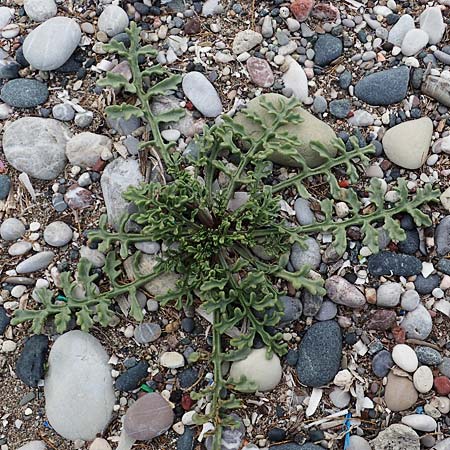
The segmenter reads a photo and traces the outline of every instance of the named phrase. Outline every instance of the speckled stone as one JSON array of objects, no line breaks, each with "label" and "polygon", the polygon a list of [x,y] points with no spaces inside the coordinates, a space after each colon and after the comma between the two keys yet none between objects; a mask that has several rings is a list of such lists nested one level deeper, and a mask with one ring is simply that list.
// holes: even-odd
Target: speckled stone
[{"label": "speckled stone", "polygon": [[47,86],[43,83],[37,80],[33,79],[18,78],[8,81],[1,90],[0,98],[8,105],[18,108],[33,108],[46,102],[49,94]]}]

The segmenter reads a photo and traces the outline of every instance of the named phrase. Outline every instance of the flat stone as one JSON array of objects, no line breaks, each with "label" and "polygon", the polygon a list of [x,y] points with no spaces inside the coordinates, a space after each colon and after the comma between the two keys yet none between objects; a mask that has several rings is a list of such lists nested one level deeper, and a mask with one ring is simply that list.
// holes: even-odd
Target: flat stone
[{"label": "flat stone", "polygon": [[347,392],[339,388],[335,388],[330,392],[329,397],[334,406],[338,408],[343,408],[347,407],[350,402],[351,398],[349,392]]},{"label": "flat stone", "polygon": [[352,116],[348,119],[348,123],[353,126],[358,127],[367,127],[373,125],[374,121],[374,116],[373,118],[372,114],[367,111],[363,110],[357,110],[355,111],[354,111]]},{"label": "flat stone", "polygon": [[25,0],[23,5],[26,13],[28,17],[34,21],[38,22],[42,22],[55,16],[57,12],[57,6],[54,0]]},{"label": "flat stone", "polygon": [[320,35],[315,44],[314,49],[315,53],[314,62],[318,65],[323,67],[329,65],[333,61],[340,57],[343,51],[343,44],[341,39],[331,34],[324,34]]},{"label": "flat stone", "polygon": [[94,199],[93,200],[92,192],[74,183],[67,191],[64,196],[64,200],[70,208],[75,210],[79,209],[83,209],[89,206],[93,203]]},{"label": "flat stone", "polygon": [[20,450],[48,450],[48,448],[45,443],[46,442],[42,441],[35,440],[27,443],[19,448],[17,449]]},{"label": "flat stone", "polygon": [[367,303],[364,295],[357,287],[353,285],[344,278],[337,275],[334,275],[326,280],[325,287],[328,296],[330,300],[337,304],[346,306],[352,308],[361,308]]},{"label": "flat stone", "polygon": [[414,406],[418,398],[418,394],[412,382],[408,378],[395,375],[391,372],[388,376],[387,384],[385,390],[385,401],[388,408],[394,412],[407,410]]},{"label": "flat stone", "polygon": [[36,117],[23,117],[10,124],[5,130],[3,136],[3,148],[6,158],[11,165],[18,170],[26,173],[35,178],[45,180],[51,180],[57,177],[61,173],[64,168],[66,163],[65,152],[65,146],[68,140],[71,136],[70,130],[64,125],[53,119],[47,119]]},{"label": "flat stone", "polygon": [[188,368],[179,373],[178,376],[179,381],[181,389],[187,389],[190,387],[198,380],[199,374],[198,370],[192,367],[188,367]]},{"label": "flat stone", "polygon": [[147,440],[152,439],[166,432],[172,426],[174,417],[172,410],[169,404],[160,394],[155,392],[147,394],[140,398],[134,403],[129,408],[126,412],[124,419],[124,428],[127,434],[132,438],[138,440]]},{"label": "flat stone", "polygon": [[0,226],[0,237],[7,241],[11,241],[16,240],[22,237],[25,232],[25,227],[23,223],[19,219],[13,218],[8,218],[3,221]]},{"label": "flat stone", "polygon": [[320,248],[318,244],[314,238],[308,237],[302,243],[307,247],[302,249],[299,243],[294,243],[292,247],[290,257],[290,261],[295,270],[301,270],[305,265],[309,265],[313,269],[317,269],[321,263],[321,259]]},{"label": "flat stone", "polygon": [[407,372],[413,372],[417,369],[418,365],[418,359],[416,354],[413,349],[409,346],[405,344],[398,344],[393,347],[392,353],[392,357],[395,363],[402,369]]},{"label": "flat stone", "polygon": [[8,197],[11,187],[11,180],[9,176],[5,174],[0,174],[0,200],[4,200]]},{"label": "flat stone", "polygon": [[128,16],[124,9],[118,6],[114,5],[108,5],[103,11],[100,15],[98,21],[98,26],[99,30],[105,32],[108,36],[112,37],[117,35],[123,32],[128,27],[129,21]]},{"label": "flat stone", "polygon": [[303,315],[307,317],[313,317],[318,314],[321,309],[324,300],[322,296],[312,294],[308,291],[305,288],[302,293],[302,297],[301,297],[303,305]]},{"label": "flat stone", "polygon": [[11,20],[14,15],[14,9],[5,6],[1,6],[3,7],[0,7],[0,30],[10,23]]},{"label": "flat stone", "polygon": [[72,137],[67,143],[65,152],[68,159],[72,165],[76,165],[82,167],[93,167],[98,160],[99,160],[103,151],[110,151],[112,147],[112,140],[106,136],[89,132],[82,132]]},{"label": "flat stone", "polygon": [[415,28],[414,20],[412,16],[408,14],[403,14],[400,18],[391,29],[388,36],[388,42],[389,42],[399,47],[401,46],[404,38],[409,31]]},{"label": "flat stone", "polygon": [[252,392],[259,391],[271,391],[277,386],[281,379],[282,371],[280,360],[277,355],[273,354],[271,359],[267,359],[267,349],[264,347],[257,349],[253,349],[245,359],[233,362],[230,369],[229,378],[238,381],[244,376],[250,381],[256,383],[256,389]]},{"label": "flat stone", "polygon": [[379,450],[420,450],[420,439],[416,432],[411,428],[402,424],[393,424],[388,427],[379,433],[377,437],[373,440],[370,443],[374,449]]},{"label": "flat stone", "polygon": [[435,419],[425,414],[411,414],[401,418],[402,423],[416,430],[426,432],[432,432],[436,430],[437,426]]},{"label": "flat stone", "polygon": [[185,364],[184,358],[183,355],[177,352],[165,352],[161,355],[160,360],[160,364],[164,367],[172,369],[176,369],[184,366]]},{"label": "flat stone", "polygon": [[2,87],[0,97],[5,103],[13,107],[20,108],[33,108],[41,104],[45,103],[49,95],[47,86],[43,83],[37,80],[33,79],[18,78],[9,81]]},{"label": "flat stone", "polygon": [[368,260],[368,270],[371,275],[375,276],[390,275],[390,276],[394,275],[408,277],[414,275],[418,275],[422,269],[422,262],[417,258],[410,255],[404,255],[383,251],[369,257]]},{"label": "flat stone", "polygon": [[351,108],[351,104],[350,100],[346,99],[338,99],[330,102],[329,107],[330,113],[335,117],[339,119],[342,119],[347,118],[350,112]]},{"label": "flat stone", "polygon": [[446,29],[441,10],[439,6],[426,8],[421,14],[419,18],[420,25],[420,29],[427,33],[429,37],[428,43],[431,45],[438,44],[443,37]]},{"label": "flat stone", "polygon": [[251,57],[247,60],[246,65],[251,81],[256,85],[265,88],[272,86],[274,82],[274,75],[272,70],[269,64],[265,59],[253,57]]},{"label": "flat stone", "polygon": [[155,341],[160,337],[162,332],[161,328],[158,324],[154,323],[143,323],[138,325],[135,329],[134,333],[134,337],[138,343],[143,344],[149,343]]},{"label": "flat stone", "polygon": [[400,283],[388,282],[381,285],[377,290],[377,306],[384,307],[394,307],[398,305],[400,301],[400,297],[402,293],[402,287]]},{"label": "flat stone", "polygon": [[73,232],[71,228],[64,222],[60,221],[56,221],[49,224],[44,230],[43,236],[46,243],[52,246],[57,247],[61,247],[67,244],[71,241],[73,236]]},{"label": "flat stone", "polygon": [[450,216],[446,216],[441,220],[436,228],[434,237],[436,246],[436,251],[439,256],[443,256],[447,255],[450,251]]},{"label": "flat stone", "polygon": [[[332,128],[299,106],[295,109],[299,113],[303,120],[301,124],[288,124],[279,130],[287,132],[298,137],[301,143],[298,150],[300,154],[304,157],[309,167],[316,167],[324,162],[324,159],[319,156],[315,151],[311,149],[311,143],[318,140],[328,148],[331,156],[335,156],[336,152],[332,143],[336,136]],[[282,101],[287,103],[288,99],[281,95],[272,93],[263,95],[251,100],[247,105],[247,111],[256,114],[267,123],[271,123],[272,118],[264,109],[261,104],[261,100],[263,99],[280,106]],[[235,120],[245,128],[247,134],[256,139],[261,136],[262,130],[260,126],[246,117],[241,111],[235,116]],[[297,163],[291,159],[279,153],[275,152],[268,158],[277,164],[298,167]]]},{"label": "flat stone", "polygon": [[183,91],[186,96],[192,103],[198,111],[199,111],[206,117],[216,117],[222,113],[223,109],[222,103],[216,90],[209,80],[201,73],[193,71],[194,72],[189,72],[183,77],[182,86]]},{"label": "flat stone", "polygon": [[380,352],[376,353],[372,361],[372,370],[374,374],[378,377],[383,378],[387,375],[394,364],[392,357],[390,352],[386,350],[381,350]]},{"label": "flat stone", "polygon": [[44,388],[46,416],[54,430],[66,439],[74,440],[78,439],[87,440],[92,440],[106,427],[110,420],[115,402],[115,398],[108,355],[98,340],[90,334],[76,330],[64,334],[55,341],[49,354],[49,368],[46,375]]},{"label": "flat stone", "polygon": [[369,321],[367,323],[367,329],[371,330],[384,331],[390,330],[392,328],[396,325],[396,312],[392,310],[380,309],[373,312],[370,317]]},{"label": "flat stone", "polygon": [[337,308],[336,304],[328,300],[324,300],[318,312],[315,316],[315,319],[319,321],[325,321],[330,320],[335,318],[337,314]]},{"label": "flat stone", "polygon": [[259,33],[252,30],[249,29],[238,32],[234,39],[232,47],[234,54],[238,55],[247,52],[255,47],[260,44],[263,40],[263,36]]},{"label": "flat stone", "polygon": [[143,175],[141,173],[138,161],[133,159],[126,159],[118,158],[109,163],[104,170],[100,181],[108,216],[108,222],[116,228],[121,217],[127,210],[129,204],[122,196],[125,191],[131,186],[137,186],[144,181]]},{"label": "flat stone", "polygon": [[96,438],[91,444],[89,447],[89,450],[111,450],[111,446],[109,445],[108,441],[102,438]]},{"label": "flat stone", "polygon": [[56,120],[68,122],[73,120],[75,116],[75,111],[70,104],[66,103],[62,103],[55,105],[52,109],[52,114],[53,116]]},{"label": "flat stone", "polygon": [[410,29],[406,34],[404,38],[402,43],[401,48],[403,55],[408,56],[412,56],[416,54],[424,48],[428,44],[429,38],[428,34],[424,31],[420,29]]},{"label": "flat stone", "polygon": [[284,72],[282,78],[285,88],[290,89],[292,92],[294,97],[303,102],[307,99],[308,95],[308,82],[307,77],[303,69],[292,57],[288,55],[285,59],[285,61],[288,65],[288,68],[286,72]]},{"label": "flat stone", "polygon": [[397,103],[406,97],[409,81],[409,68],[405,66],[399,67],[378,72],[363,77],[355,86],[355,96],[370,105],[377,106],[385,106]]},{"label": "flat stone", "polygon": [[26,340],[25,344],[16,364],[16,375],[28,386],[33,387],[37,387],[40,380],[44,378],[44,364],[45,366],[49,342],[47,336],[41,335],[33,335]]},{"label": "flat stone", "polygon": [[383,137],[383,148],[386,155],[390,161],[401,167],[413,170],[420,168],[424,164],[427,159],[433,132],[433,123],[427,116],[419,119],[404,122],[388,130]]},{"label": "flat stone", "polygon": [[17,274],[31,273],[42,270],[48,267],[49,264],[54,260],[55,254],[51,251],[42,251],[28,258],[17,265],[16,270]]},{"label": "flat stone", "polygon": [[21,256],[27,253],[32,250],[32,245],[30,242],[26,241],[18,241],[9,247],[8,252],[9,255],[14,256]]},{"label": "flat stone", "polygon": [[[76,21],[70,18],[61,16],[50,18],[29,33],[23,44],[23,52],[26,59],[34,68],[47,71],[56,69],[60,67],[68,60],[79,44],[81,37],[81,30]],[[59,39],[54,39],[56,35]]]},{"label": "flat stone", "polygon": [[117,390],[124,391],[132,391],[139,388],[140,384],[143,379],[147,377],[149,365],[146,361],[140,361],[134,366],[128,369],[117,378],[115,382],[115,386]]},{"label": "flat stone", "polygon": [[[17,62],[9,60],[0,60],[0,79],[5,79],[9,80],[12,79],[19,78],[19,71],[21,67]],[[0,111],[0,117],[1,117],[7,114],[9,116],[10,113],[8,111],[5,107],[3,107],[4,111]]]},{"label": "flat stone", "polygon": [[432,330],[432,319],[428,311],[424,306],[420,304],[417,308],[412,311],[408,312],[403,320],[400,325],[406,332],[407,338],[424,340],[428,337]]},{"label": "flat stone", "polygon": [[444,376],[439,376],[434,379],[434,387],[436,391],[439,395],[446,396],[450,394],[450,380],[448,377]]},{"label": "flat stone", "polygon": [[330,382],[339,370],[341,358],[342,346],[342,337],[339,325],[334,321],[325,321],[313,324],[306,332],[299,346],[299,356],[297,364],[297,372],[300,382],[306,386],[317,387],[322,386]]},{"label": "flat stone", "polygon": [[433,385],[433,374],[431,370],[428,366],[423,365],[418,368],[415,372],[413,376],[413,382],[414,386],[419,393],[428,393],[432,389]]},{"label": "flat stone", "polygon": [[303,22],[309,17],[316,1],[312,0],[295,0],[291,3],[290,8],[291,12],[298,21]]}]

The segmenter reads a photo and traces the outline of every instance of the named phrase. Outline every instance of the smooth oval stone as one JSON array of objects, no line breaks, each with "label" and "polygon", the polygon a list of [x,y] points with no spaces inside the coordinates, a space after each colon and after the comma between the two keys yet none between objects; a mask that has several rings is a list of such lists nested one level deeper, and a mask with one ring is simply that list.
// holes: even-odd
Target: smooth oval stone
[{"label": "smooth oval stone", "polygon": [[407,277],[412,275],[416,275],[420,273],[422,269],[422,264],[420,260],[414,256],[399,254],[383,251],[369,257],[368,262],[368,269],[370,274],[375,276],[388,275],[395,275]]},{"label": "smooth oval stone", "polygon": [[404,38],[410,30],[415,28],[414,20],[412,16],[408,14],[403,14],[397,22],[391,29],[388,36],[388,42],[389,42],[397,46],[401,46]]},{"label": "smooth oval stone", "polygon": [[253,57],[251,57],[247,60],[246,65],[251,81],[258,86],[267,88],[271,86],[274,82],[274,75],[272,70],[269,64],[265,59]]},{"label": "smooth oval stone", "polygon": [[202,73],[193,71],[188,73],[183,77],[182,86],[183,91],[186,96],[198,110],[206,117],[216,117],[222,113],[223,108],[221,100],[215,88],[210,82]]},{"label": "smooth oval stone", "polygon": [[15,168],[35,178],[45,180],[51,180],[57,177],[61,173],[64,168],[66,163],[65,150],[65,146],[71,135],[70,131],[66,126],[55,120],[36,117],[24,117],[15,121],[6,128],[3,137],[3,149],[8,162]]},{"label": "smooth oval stone", "polygon": [[172,425],[174,417],[172,410],[168,402],[158,393],[149,393],[138,399],[127,411],[124,418],[124,428],[127,434],[132,438],[138,440],[147,440],[152,439],[166,432]]},{"label": "smooth oval stone", "polygon": [[434,431],[437,427],[436,421],[432,417],[425,414],[413,414],[402,417],[402,423],[416,430],[426,432],[430,432]]},{"label": "smooth oval stone", "polygon": [[129,21],[128,16],[124,9],[116,5],[108,5],[103,11],[100,15],[98,22],[98,28],[109,36],[112,37],[118,34],[123,32],[128,25]]},{"label": "smooth oval stone", "polygon": [[137,326],[134,332],[134,337],[138,343],[143,344],[149,343],[154,341],[158,339],[161,335],[162,330],[158,324],[154,323],[142,323]]},{"label": "smooth oval stone", "polygon": [[23,223],[19,219],[13,218],[8,218],[1,223],[0,228],[0,237],[7,241],[12,241],[17,239],[21,237],[25,232],[25,227]]},{"label": "smooth oval stone", "polygon": [[9,105],[18,108],[33,108],[45,102],[49,95],[47,86],[42,82],[32,79],[18,78],[7,82],[1,90],[0,98]]},{"label": "smooth oval stone", "polygon": [[54,0],[24,0],[24,8],[26,13],[28,17],[37,22],[42,22],[55,16],[57,12],[57,8],[56,4]]},{"label": "smooth oval stone", "polygon": [[339,370],[341,358],[342,346],[342,337],[339,325],[334,321],[325,321],[313,324],[306,332],[299,346],[299,356],[297,364],[297,372],[300,382],[307,386],[317,387],[322,386],[330,382]]},{"label": "smooth oval stone", "polygon": [[238,381],[244,376],[250,381],[254,382],[257,388],[253,391],[269,391],[275,388],[281,380],[282,370],[279,357],[273,353],[271,360],[266,358],[267,349],[264,347],[257,349],[253,349],[245,359],[233,362],[230,371],[229,378]]},{"label": "smooth oval stone", "polygon": [[67,244],[71,241],[73,236],[73,232],[71,228],[64,222],[60,221],[55,221],[48,225],[44,230],[43,236],[46,243],[52,246],[57,247],[61,247]]},{"label": "smooth oval stone", "polygon": [[30,273],[35,272],[47,268],[52,261],[55,255],[52,251],[43,251],[32,256],[23,261],[17,265],[16,270],[17,274]]},{"label": "smooth oval stone", "polygon": [[[315,239],[311,237],[307,237],[302,243],[303,245],[301,245],[297,242],[293,244],[291,251],[290,257],[290,261],[295,270],[301,270],[305,265],[309,265],[313,269],[317,269],[321,262],[321,258],[320,249],[319,245]],[[301,248],[304,244],[305,248]]]},{"label": "smooth oval stone", "polygon": [[23,52],[26,59],[34,68],[47,71],[56,69],[60,67],[68,60],[79,44],[81,37],[81,30],[76,21],[70,18],[60,16],[51,18],[47,20],[32,31],[25,39],[23,46]]},{"label": "smooth oval stone", "polygon": [[409,346],[405,344],[398,344],[393,347],[392,353],[392,358],[397,365],[402,369],[407,372],[413,372],[417,369],[418,365],[418,359],[416,354],[413,349]]},{"label": "smooth oval stone", "polygon": [[413,376],[413,380],[414,386],[419,393],[427,393],[432,389],[433,385],[433,374],[431,370],[428,366],[420,366],[415,372]]},{"label": "smooth oval stone", "polygon": [[303,69],[289,54],[286,58],[286,63],[288,63],[288,69],[283,75],[283,79],[284,87],[288,89],[292,90],[293,96],[301,101],[305,101],[308,96],[308,80],[306,75]]},{"label": "smooth oval stone", "polygon": [[45,408],[47,417],[54,430],[66,439],[74,440],[78,439],[87,440],[93,440],[106,426],[110,420],[115,402],[115,398],[108,355],[98,340],[90,334],[76,330],[64,334],[53,344],[49,357],[49,367],[45,380],[44,392],[45,396]]},{"label": "smooth oval stone", "polygon": [[372,361],[372,370],[376,376],[381,378],[385,377],[393,366],[394,362],[391,355],[389,351],[385,350],[381,350],[381,351],[377,353],[374,357]]},{"label": "smooth oval stone", "polygon": [[387,282],[378,287],[377,292],[376,300],[377,306],[382,307],[393,307],[397,306],[400,301],[400,296],[402,292],[402,288],[400,283]]},{"label": "smooth oval stone", "polygon": [[27,253],[32,249],[32,245],[30,242],[24,241],[21,241],[14,243],[8,250],[9,255],[14,256],[19,256],[23,255]]},{"label": "smooth oval stone", "polygon": [[104,439],[100,438],[96,438],[89,447],[89,450],[111,450],[111,447],[108,442]]},{"label": "smooth oval stone", "polygon": [[441,10],[439,6],[427,8],[422,12],[419,19],[420,25],[420,29],[424,31],[428,34],[429,38],[428,44],[432,45],[440,42],[444,34],[446,29],[446,25],[444,22]]},{"label": "smooth oval stone", "polygon": [[355,96],[361,100],[373,106],[385,106],[400,102],[406,97],[409,80],[409,68],[405,66],[390,69],[368,75],[361,79],[355,86]]},{"label": "smooth oval stone", "polygon": [[369,443],[362,437],[355,435],[350,436],[350,437],[348,450],[371,450]]},{"label": "smooth oval stone", "polygon": [[391,373],[388,376],[387,384],[385,390],[385,401],[388,408],[392,411],[396,412],[410,409],[416,402],[418,398],[418,394],[412,382],[407,377],[400,377]]},{"label": "smooth oval stone", "polygon": [[424,31],[419,29],[410,29],[405,36],[401,46],[402,52],[405,56],[413,56],[421,50],[427,45],[429,38],[428,34]]},{"label": "smooth oval stone", "polygon": [[124,391],[132,391],[138,388],[140,383],[147,375],[147,370],[149,366],[146,361],[140,361],[139,363],[128,369],[117,378],[115,382],[115,386],[117,390]]},{"label": "smooth oval stone", "polygon": [[337,304],[346,306],[352,308],[361,308],[367,303],[364,295],[357,287],[353,285],[344,278],[337,275],[334,275],[326,280],[325,287],[328,296],[330,300]]},{"label": "smooth oval stone", "polygon": [[320,35],[315,44],[314,49],[315,53],[314,62],[318,65],[323,67],[326,66],[336,59],[342,55],[343,49],[343,44],[341,39],[331,34],[324,34]]},{"label": "smooth oval stone", "polygon": [[287,296],[281,296],[279,299],[283,307],[283,315],[280,320],[279,325],[283,326],[299,319],[302,314],[303,307],[301,302],[298,298]]},{"label": "smooth oval stone", "polygon": [[438,365],[442,363],[443,359],[441,355],[437,350],[430,347],[424,346],[419,346],[415,348],[415,352],[417,356],[420,363],[429,366],[434,366]]}]

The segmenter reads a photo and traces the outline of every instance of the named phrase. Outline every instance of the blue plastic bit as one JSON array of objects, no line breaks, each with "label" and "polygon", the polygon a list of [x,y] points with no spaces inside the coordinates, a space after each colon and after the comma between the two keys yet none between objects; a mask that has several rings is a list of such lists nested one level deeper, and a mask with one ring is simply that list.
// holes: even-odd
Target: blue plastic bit
[{"label": "blue plastic bit", "polygon": [[344,424],[345,425],[346,431],[344,443],[344,449],[342,450],[346,450],[349,448],[350,444],[350,434],[351,422],[350,424],[351,413],[349,412],[346,416],[346,420]]}]

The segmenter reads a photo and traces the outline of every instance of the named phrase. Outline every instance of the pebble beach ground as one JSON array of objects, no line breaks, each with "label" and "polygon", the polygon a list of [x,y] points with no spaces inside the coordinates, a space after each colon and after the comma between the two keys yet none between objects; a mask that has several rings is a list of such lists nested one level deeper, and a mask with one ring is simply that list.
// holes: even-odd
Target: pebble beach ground
[{"label": "pebble beach ground", "polygon": [[[264,348],[257,344],[248,357],[231,365],[232,376],[244,375],[258,383],[257,393],[243,396],[245,408],[235,411],[242,426],[224,433],[223,450],[421,450],[450,450],[450,237],[450,42],[449,38],[450,1],[341,0],[330,3],[317,0],[121,0],[1,0],[0,11],[0,450],[138,449],[187,450],[210,448],[206,427],[193,425],[193,413],[204,409],[207,403],[190,400],[190,390],[213,381],[210,366],[187,362],[192,351],[210,350],[210,324],[201,310],[160,308],[148,288],[137,296],[146,318],[139,324],[130,317],[128,296],[118,297],[114,327],[94,326],[91,335],[80,331],[74,322],[68,332],[60,336],[50,323],[41,335],[33,335],[28,323],[12,327],[9,320],[16,309],[39,309],[35,288],[59,289],[61,272],[74,271],[81,256],[89,259],[101,275],[106,256],[87,240],[87,232],[97,228],[100,215],[106,213],[113,224],[128,206],[120,196],[127,186],[150,180],[159,163],[152,153],[139,151],[138,144],[149,136],[140,119],[107,120],[104,108],[120,100],[121,92],[96,86],[108,70],[131,78],[129,64],[105,52],[102,46],[113,39],[127,43],[126,29],[132,20],[142,27],[141,39],[158,50],[157,61],[184,78],[177,91],[154,100],[152,110],[161,112],[177,105],[187,111],[184,118],[166,128],[161,135],[182,153],[192,151],[192,137],[224,114],[233,115],[251,101],[254,106],[264,94],[297,97],[305,109],[298,136],[320,136],[325,143],[338,135],[351,149],[350,135],[356,135],[361,146],[372,143],[376,151],[361,178],[361,190],[370,178],[380,178],[387,204],[398,200],[397,179],[404,178],[410,194],[428,184],[441,191],[441,196],[421,210],[433,220],[430,227],[417,227],[409,214],[399,218],[407,240],[397,244],[380,231],[380,253],[374,255],[363,242],[360,228],[348,229],[348,249],[341,258],[333,250],[329,234],[310,237],[305,249],[293,244],[288,268],[295,271],[307,262],[325,281],[326,297],[292,289],[283,296],[284,315],[280,327],[290,352],[267,361]],[[283,210],[293,223],[306,225],[318,220],[318,201],[328,196],[327,183],[314,179],[309,188],[314,197],[308,202],[294,194],[283,199]],[[149,264],[165,248],[162,242],[137,243]],[[283,181],[297,169],[274,163],[273,180]],[[346,202],[335,204],[336,221],[350,214]],[[338,177],[344,186],[347,181],[343,171]]]}]

